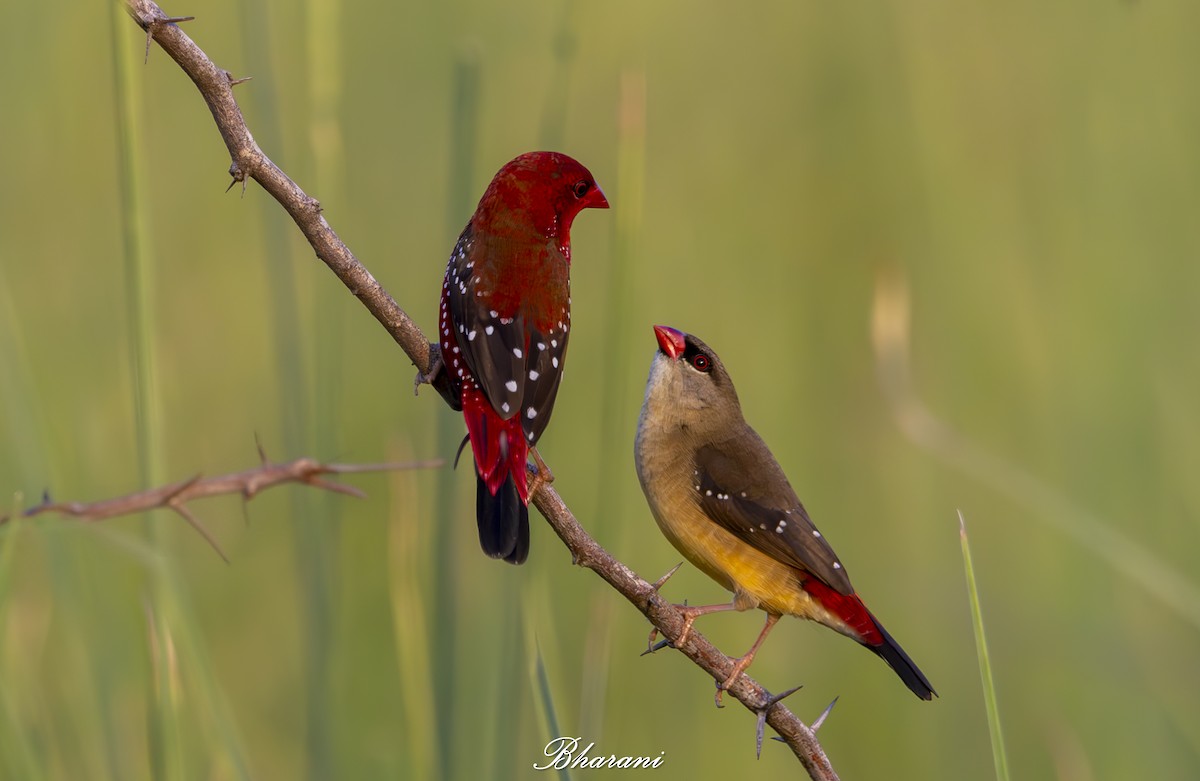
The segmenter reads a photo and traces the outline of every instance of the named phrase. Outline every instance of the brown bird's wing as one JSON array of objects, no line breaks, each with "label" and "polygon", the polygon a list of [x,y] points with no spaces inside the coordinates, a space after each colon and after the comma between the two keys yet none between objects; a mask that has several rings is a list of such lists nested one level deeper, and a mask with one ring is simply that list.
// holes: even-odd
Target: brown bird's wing
[{"label": "brown bird's wing", "polygon": [[747,436],[716,445],[705,445],[697,451],[694,478],[700,507],[709,518],[740,539],[774,559],[809,572],[828,586],[846,596],[854,593],[849,579],[831,547],[816,528],[765,444],[751,429]]}]

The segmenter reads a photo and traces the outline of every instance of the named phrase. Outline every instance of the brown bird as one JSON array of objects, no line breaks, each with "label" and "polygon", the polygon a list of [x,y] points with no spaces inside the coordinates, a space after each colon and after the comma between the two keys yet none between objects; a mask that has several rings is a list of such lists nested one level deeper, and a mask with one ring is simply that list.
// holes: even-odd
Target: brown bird
[{"label": "brown bird", "polygon": [[718,356],[698,338],[664,326],[654,327],[659,346],[651,367],[635,443],[636,470],[654,517],[665,536],[686,559],[733,593],[733,603],[680,608],[685,614],[684,630],[675,645],[683,644],[696,617],[719,611],[761,609],[767,613],[766,625],[749,651],[735,661],[733,673],[718,687],[717,699],[745,669],[781,615],[811,619],[850,637],[880,656],[918,697],[929,701],[935,693],[926,677],[865,606],[853,588],[844,567],[808,515],[768,447],[745,420],[732,382]]}]

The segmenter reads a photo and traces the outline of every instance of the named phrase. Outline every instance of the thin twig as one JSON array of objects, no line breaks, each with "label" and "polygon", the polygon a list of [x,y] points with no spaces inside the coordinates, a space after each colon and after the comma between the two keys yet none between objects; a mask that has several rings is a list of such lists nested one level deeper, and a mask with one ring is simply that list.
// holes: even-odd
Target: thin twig
[{"label": "thin twig", "polygon": [[[124,0],[129,15],[144,29],[157,23],[152,38],[189,75],[206,101],[232,158],[230,173],[237,182],[252,177],[287,211],[317,254],[384,327],[422,373],[430,375],[431,359],[436,350],[417,326],[350,251],[324,219],[318,202],[304,192],[262,152],[252,137],[235,100],[225,71],[216,66],[194,42],[175,25],[162,23],[168,16],[150,0]],[[668,638],[678,638],[683,628],[683,615],[657,593],[654,587],[617,560],[586,533],[554,488],[544,484],[532,500],[570,551],[575,562],[594,571],[636,607]],[[729,689],[729,693],[756,714],[766,709],[766,722],[787,742],[812,778],[823,781],[838,778],[812,730],[748,676],[742,674]],[[732,661],[693,629],[678,650],[718,681],[724,681],[732,670]]]},{"label": "thin twig", "polygon": [[[186,505],[193,500],[219,495],[240,494],[247,501],[263,490],[286,483],[298,483],[359,498],[366,496],[355,487],[323,479],[324,475],[390,471],[437,467],[445,462],[441,459],[407,463],[355,464],[325,464],[310,458],[299,458],[283,464],[269,463],[264,459],[260,466],[239,472],[208,478],[198,476],[179,482],[113,498],[91,502],[55,502],[46,496],[41,503],[22,512],[21,516],[27,518],[47,514],[66,515],[82,522],[93,522],[162,508],[174,511],[199,532],[224,560],[229,561],[216,540]],[[10,516],[0,516],[0,524],[8,523]]]}]

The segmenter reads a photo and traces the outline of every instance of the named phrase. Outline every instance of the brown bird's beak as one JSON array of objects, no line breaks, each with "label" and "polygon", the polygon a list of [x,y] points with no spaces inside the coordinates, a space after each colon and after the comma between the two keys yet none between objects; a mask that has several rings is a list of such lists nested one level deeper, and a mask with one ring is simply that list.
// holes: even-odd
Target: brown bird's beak
[{"label": "brown bird's beak", "polygon": [[654,329],[661,351],[673,360],[677,360],[683,355],[686,346],[684,334],[677,330],[666,326],[656,325]]}]

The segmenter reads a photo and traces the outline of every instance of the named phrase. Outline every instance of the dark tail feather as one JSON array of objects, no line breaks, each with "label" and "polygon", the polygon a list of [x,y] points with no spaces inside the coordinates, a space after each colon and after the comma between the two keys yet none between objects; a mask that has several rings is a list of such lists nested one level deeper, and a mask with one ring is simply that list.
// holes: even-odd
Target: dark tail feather
[{"label": "dark tail feather", "polygon": [[529,549],[529,534],[528,509],[520,499],[514,480],[510,474],[493,497],[482,477],[477,478],[477,520],[480,543],[483,550],[489,557],[500,558],[514,564],[521,564],[526,560]]},{"label": "dark tail feather", "polygon": [[928,680],[911,659],[878,621],[871,617],[884,641],[879,646],[863,644],[883,659],[897,674],[909,689],[920,698],[924,700],[931,700],[936,694]]}]

